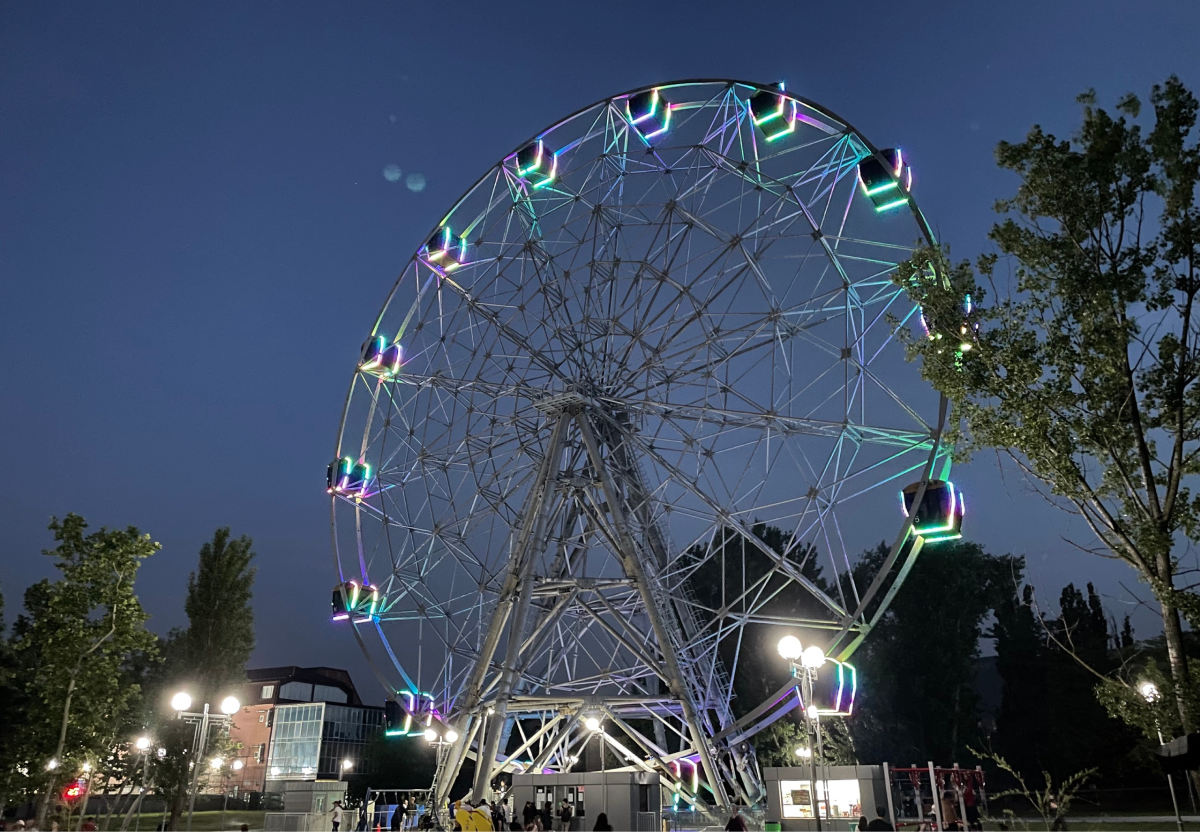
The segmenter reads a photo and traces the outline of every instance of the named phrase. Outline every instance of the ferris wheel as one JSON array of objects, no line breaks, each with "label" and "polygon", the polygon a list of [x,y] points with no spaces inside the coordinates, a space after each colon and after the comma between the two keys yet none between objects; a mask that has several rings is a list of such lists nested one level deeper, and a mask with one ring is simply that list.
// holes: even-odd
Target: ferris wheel
[{"label": "ferris wheel", "polygon": [[[651,86],[596,102],[539,133],[487,171],[439,222],[402,271],[369,332],[351,382],[328,475],[337,575],[333,617],[347,620],[392,697],[393,731],[425,735],[441,749],[434,793],[440,804],[466,760],[475,759],[475,796],[506,770],[569,771],[597,732],[631,768],[658,771],[693,805],[755,802],[763,792],[749,737],[798,702],[794,687],[762,702],[736,702],[738,667],[785,635],[795,635],[851,675],[830,712],[852,708],[851,654],[884,612],[924,542],[957,537],[964,506],[949,479],[945,400],[923,384],[894,335],[894,326],[920,326],[921,314],[896,278],[897,265],[934,239],[912,196],[912,172],[900,149],[879,149],[833,112],[777,86],[707,79]],[[887,536],[885,567],[872,576],[854,569],[858,553]]]}]

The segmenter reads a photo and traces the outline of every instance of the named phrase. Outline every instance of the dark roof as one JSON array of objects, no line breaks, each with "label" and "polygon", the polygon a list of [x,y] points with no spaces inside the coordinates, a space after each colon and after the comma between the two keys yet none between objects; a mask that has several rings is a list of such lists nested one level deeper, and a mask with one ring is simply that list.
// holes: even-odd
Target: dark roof
[{"label": "dark roof", "polygon": [[247,669],[246,674],[248,681],[254,683],[274,681],[281,685],[291,681],[314,684],[333,685],[345,691],[348,696],[348,705],[363,705],[350,675],[346,670],[326,667],[311,667],[283,666],[275,667]]}]

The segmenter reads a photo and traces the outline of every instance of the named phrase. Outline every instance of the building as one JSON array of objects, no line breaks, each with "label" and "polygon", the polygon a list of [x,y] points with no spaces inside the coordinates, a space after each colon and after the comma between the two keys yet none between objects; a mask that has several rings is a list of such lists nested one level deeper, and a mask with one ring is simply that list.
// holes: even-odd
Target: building
[{"label": "building", "polygon": [[338,780],[343,759],[352,762],[352,773],[368,774],[372,765],[367,751],[372,738],[383,731],[384,708],[364,705],[348,673],[341,669],[286,666],[247,670],[247,683],[240,698],[244,705],[231,721],[230,737],[242,746],[237,755],[242,764],[230,785],[239,793],[284,791],[284,781]]}]

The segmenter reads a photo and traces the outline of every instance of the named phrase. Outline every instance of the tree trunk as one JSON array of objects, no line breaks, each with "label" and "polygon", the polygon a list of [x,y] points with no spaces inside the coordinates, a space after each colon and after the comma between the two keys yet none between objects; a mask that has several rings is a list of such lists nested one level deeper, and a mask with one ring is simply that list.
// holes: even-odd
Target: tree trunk
[{"label": "tree trunk", "polygon": [[[69,721],[70,709],[77,676],[83,660],[82,655],[75,668],[71,673],[66,697],[64,703],[60,734],[53,759],[61,766],[62,762],[61,758],[65,743],[66,734]],[[37,813],[38,829],[47,829],[46,817],[50,800],[57,783],[57,767],[50,774],[47,787],[38,805]]]},{"label": "tree trunk", "polygon": [[1159,598],[1164,628],[1164,635],[1176,703],[1184,733],[1190,733],[1193,729],[1191,720],[1185,704],[1185,693],[1189,686],[1188,661],[1183,641],[1181,618],[1178,610],[1168,593],[1174,590],[1174,577],[1168,554],[1158,557],[1158,564],[1160,579],[1167,589],[1167,598]]}]

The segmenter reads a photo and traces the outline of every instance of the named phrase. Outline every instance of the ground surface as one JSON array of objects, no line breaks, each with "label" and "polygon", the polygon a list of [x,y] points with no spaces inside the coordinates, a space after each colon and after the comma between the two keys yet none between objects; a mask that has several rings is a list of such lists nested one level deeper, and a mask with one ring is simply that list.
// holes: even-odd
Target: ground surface
[{"label": "ground surface", "polygon": [[[224,813],[224,824],[222,824],[222,812],[216,811],[194,812],[192,822],[192,832],[238,832],[242,824],[246,824],[254,832],[264,829],[264,811],[231,810]],[[129,832],[154,832],[163,817],[161,813],[143,813],[138,821],[136,814],[128,828]],[[120,817],[113,817],[111,829],[120,830]],[[179,821],[179,830],[186,830],[186,813]],[[102,816],[99,820],[101,830],[105,830]]]}]

